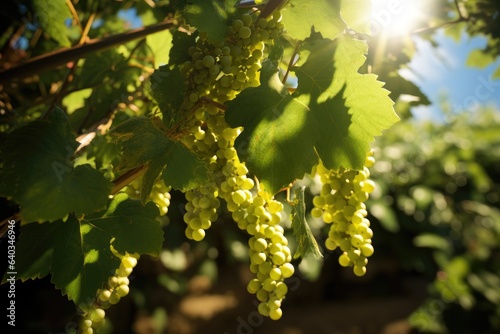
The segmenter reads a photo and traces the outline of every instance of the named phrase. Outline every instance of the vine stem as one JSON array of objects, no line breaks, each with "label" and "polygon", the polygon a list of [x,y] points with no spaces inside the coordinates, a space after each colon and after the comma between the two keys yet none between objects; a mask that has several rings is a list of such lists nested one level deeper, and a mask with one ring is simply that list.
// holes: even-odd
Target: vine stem
[{"label": "vine stem", "polygon": [[459,18],[455,20],[446,22],[443,23],[433,27],[427,27],[418,29],[412,32],[412,34],[416,34],[423,33],[436,30],[450,25],[457,24],[463,22],[468,22],[470,17],[464,16],[460,7],[459,0],[454,0],[454,2]]},{"label": "vine stem", "polygon": [[135,29],[125,33],[111,36],[99,39],[90,40],[88,43],[68,48],[61,49],[31,58],[27,62],[0,72],[0,85],[6,84],[13,79],[21,79],[42,71],[57,67],[71,61],[81,58],[90,53],[105,50],[121,44],[129,42],[163,30],[171,28],[175,25],[171,19],[157,24],[142,28]]},{"label": "vine stem", "polygon": [[446,22],[435,26],[429,27],[420,28],[415,30],[410,33],[412,34],[419,34],[428,32],[440,29],[451,25],[456,24],[463,22],[467,22],[469,20],[461,17],[455,20]]},{"label": "vine stem", "polygon": [[119,176],[119,177],[112,181],[114,185],[114,186],[111,191],[110,195],[114,195],[117,193],[124,187],[145,173],[147,169],[147,165],[140,165],[130,170]]},{"label": "vine stem", "polygon": [[[45,120],[55,107],[58,101],[62,98],[70,84],[73,80],[79,59],[76,59],[72,64],[66,77],[58,92],[54,98],[49,108],[41,118]],[[85,27],[82,32],[82,34],[78,44],[83,45],[84,44],[96,15],[96,13],[92,13],[89,18]],[[78,20],[78,24],[81,26],[80,22]]]},{"label": "vine stem", "polygon": [[291,69],[292,68],[295,62],[295,57],[297,56],[301,42],[299,40],[296,45],[293,53],[291,57],[285,74],[282,80],[282,83],[285,84],[286,82]]}]

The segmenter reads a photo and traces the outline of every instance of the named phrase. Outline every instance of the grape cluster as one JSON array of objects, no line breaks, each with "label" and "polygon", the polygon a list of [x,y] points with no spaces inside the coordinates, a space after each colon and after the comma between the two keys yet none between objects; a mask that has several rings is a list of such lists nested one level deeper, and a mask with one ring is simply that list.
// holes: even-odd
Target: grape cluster
[{"label": "grape cluster", "polygon": [[84,314],[80,323],[80,329],[81,333],[91,334],[103,325],[105,317],[105,310],[113,305],[118,303],[122,297],[125,297],[129,292],[129,281],[128,277],[132,272],[137,263],[139,256],[135,254],[130,254],[120,255],[111,245],[111,252],[121,259],[119,267],[115,271],[115,275],[109,278],[108,281],[103,288],[97,291],[97,297],[92,306],[92,309]]},{"label": "grape cluster", "polygon": [[171,188],[170,186],[167,187],[162,179],[159,178],[155,183],[149,196],[149,199],[155,203],[159,209],[161,215],[167,215],[170,204],[171,196],[170,194]]},{"label": "grape cluster", "polygon": [[367,258],[371,256],[374,252],[372,241],[373,232],[370,228],[370,221],[366,218],[367,211],[364,203],[374,189],[375,185],[369,178],[370,174],[369,169],[374,163],[373,153],[369,152],[365,161],[365,167],[361,172],[342,168],[337,171],[327,169],[320,163],[316,168],[316,172],[320,177],[323,184],[320,195],[313,197],[313,207],[311,214],[314,218],[322,218],[324,222],[331,225],[325,245],[330,250],[341,249],[342,253],[339,258],[340,265],[344,267],[353,267],[354,275],[363,276],[366,272]]},{"label": "grape cluster", "polygon": [[282,35],[281,13],[274,13],[270,18],[258,18],[257,14],[252,15],[244,14],[230,23],[228,35],[222,45],[210,42],[206,33],[200,31],[195,46],[187,50],[191,59],[182,65],[181,70],[188,90],[183,106],[187,110],[192,111],[192,116],[184,125],[185,132],[181,140],[208,163],[211,175],[211,181],[196,189],[186,192],[187,203],[185,207],[184,221],[187,225],[186,236],[191,239],[202,240],[205,235],[205,231],[217,217],[217,210],[221,203],[219,198],[224,200],[227,209],[240,229],[244,230],[251,236],[249,242],[250,269],[255,276],[248,285],[248,290],[256,295],[260,303],[258,310],[262,314],[276,320],[282,316],[281,303],[288,289],[283,280],[294,274],[294,268],[290,263],[292,257],[280,223],[283,206],[280,202],[274,200],[262,189],[257,189],[254,181],[247,176],[249,170],[239,158],[233,143],[242,130],[230,128],[225,120],[221,104],[234,98],[241,90],[259,85],[261,62],[264,56],[266,44]]},{"label": "grape cluster", "polygon": [[205,230],[209,228],[218,217],[217,210],[220,206],[220,202],[218,198],[218,192],[216,188],[212,183],[186,192],[185,196],[188,202],[185,207],[186,211],[184,215],[184,221],[187,225],[185,232],[187,238],[197,241],[201,241],[205,236]]},{"label": "grape cluster", "polygon": [[[167,187],[162,179],[158,178],[154,184],[150,194],[149,199],[155,203],[159,209],[161,215],[167,215],[170,204],[171,196],[170,194],[171,188],[170,186]],[[136,179],[128,185],[125,191],[128,194],[129,198],[136,199],[140,199],[140,179]]]},{"label": "grape cluster", "polygon": [[283,280],[292,276],[294,272],[294,268],[290,262],[292,258],[287,239],[284,235],[284,229],[279,224],[281,220],[282,203],[272,199],[267,200],[258,194],[250,201],[246,192],[238,190],[232,193],[232,200],[238,207],[233,213],[233,218],[241,229],[245,229],[252,236],[249,240],[250,271],[256,276],[247,285],[248,292],[255,294],[260,303],[258,307],[259,313],[274,320],[280,319],[282,315],[281,304],[288,290]]}]

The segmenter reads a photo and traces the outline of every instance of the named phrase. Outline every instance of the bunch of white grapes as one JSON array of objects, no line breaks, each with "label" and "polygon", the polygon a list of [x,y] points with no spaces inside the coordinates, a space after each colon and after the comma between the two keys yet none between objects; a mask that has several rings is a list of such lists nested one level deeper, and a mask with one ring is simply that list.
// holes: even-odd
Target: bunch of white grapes
[{"label": "bunch of white grapes", "polygon": [[[149,200],[153,201],[156,205],[160,211],[160,215],[165,215],[168,213],[168,209],[170,205],[171,195],[170,196],[171,187],[165,185],[164,181],[159,177],[154,184],[150,194],[149,195]],[[125,190],[129,197],[133,199],[140,199],[140,185],[141,179],[136,179],[127,186]]]},{"label": "bunch of white grapes", "polygon": [[332,250],[339,248],[342,252],[339,258],[340,265],[344,267],[353,267],[354,275],[363,276],[366,272],[367,259],[375,252],[372,243],[373,232],[370,227],[370,221],[366,218],[367,211],[364,203],[375,188],[374,182],[369,179],[370,173],[368,168],[374,165],[373,152],[369,152],[365,160],[365,166],[363,170],[357,171],[342,168],[338,171],[326,169],[321,163],[316,166],[316,172],[320,177],[323,184],[320,195],[313,197],[313,203],[314,207],[311,212],[312,216],[316,218],[322,218],[324,222],[331,225],[325,245],[327,249]]},{"label": "bunch of white grapes", "polygon": [[137,263],[139,256],[135,254],[130,254],[120,255],[111,245],[111,250],[114,255],[120,258],[120,264],[114,275],[110,277],[104,287],[98,290],[96,299],[92,305],[92,309],[84,314],[80,323],[80,329],[81,333],[92,334],[104,324],[105,316],[105,310],[119,302],[121,298],[125,297],[129,292],[129,281],[128,277],[132,272]]},{"label": "bunch of white grapes", "polygon": [[258,13],[242,15],[230,23],[228,35],[222,44],[210,42],[206,33],[200,31],[195,45],[188,50],[191,60],[182,65],[181,70],[188,90],[183,107],[192,112],[192,117],[185,122],[182,141],[209,164],[211,180],[206,184],[185,194],[187,200],[185,218],[187,238],[199,241],[205,237],[205,232],[217,217],[217,211],[223,199],[235,222],[250,235],[249,245],[250,269],[255,276],[248,285],[248,290],[256,295],[260,303],[258,310],[262,314],[276,320],[282,316],[281,303],[288,290],[284,280],[293,274],[294,268],[290,263],[292,257],[280,223],[283,205],[270,197],[264,189],[259,189],[251,178],[247,176],[249,170],[239,159],[234,143],[241,130],[229,127],[224,118],[224,109],[221,104],[232,99],[245,88],[259,86],[261,62],[264,57],[266,44],[282,35],[281,13],[277,12],[268,18],[258,18]]}]

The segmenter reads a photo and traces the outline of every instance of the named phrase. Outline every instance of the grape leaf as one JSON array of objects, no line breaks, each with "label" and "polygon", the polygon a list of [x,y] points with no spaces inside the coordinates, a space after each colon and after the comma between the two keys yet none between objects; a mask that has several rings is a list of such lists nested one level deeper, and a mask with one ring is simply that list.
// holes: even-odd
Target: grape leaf
[{"label": "grape leaf", "polygon": [[152,202],[143,207],[139,201],[129,200],[127,195],[122,193],[115,196],[107,211],[89,215],[80,221],[72,215],[64,222],[60,220],[49,224],[31,224],[22,226],[20,236],[16,246],[16,260],[17,278],[23,280],[39,278],[51,273],[53,284],[84,310],[94,300],[96,292],[109,277],[113,275],[120,262],[119,258],[113,255],[110,249],[111,242],[116,250],[122,254],[126,252],[143,254],[158,255],[161,250],[163,239],[163,232],[159,223],[155,220],[158,214],[158,209]]},{"label": "grape leaf", "polygon": [[208,178],[208,168],[205,162],[199,159],[196,155],[181,144],[176,141],[169,149],[167,154],[168,160],[168,166],[163,172],[162,176],[164,181],[167,186],[169,185],[176,189],[184,192],[188,190],[193,189],[207,182]]},{"label": "grape leaf", "polygon": [[273,66],[267,67],[270,62],[265,62],[261,75],[261,86],[254,88],[248,88],[241,92],[234,100],[227,102],[226,119],[229,125],[233,127],[244,126],[244,131],[236,138],[235,146],[239,155],[269,192],[274,194],[297,178],[302,178],[305,172],[310,171],[317,159],[314,149],[314,144],[318,138],[316,130],[318,126],[310,115],[310,110],[306,105],[292,98],[284,86],[279,80],[277,68]]},{"label": "grape leaf", "polygon": [[114,238],[113,245],[116,250],[121,253],[127,252],[131,253],[148,254],[154,256],[159,256],[163,242],[163,232],[160,225],[156,219],[159,214],[158,209],[154,203],[150,202],[143,206],[140,201],[130,200],[126,194],[122,193],[115,196],[108,209],[102,216],[94,215],[85,217],[85,222],[95,229],[108,236],[108,249],[109,247],[109,239]]},{"label": "grape leaf", "polygon": [[66,216],[71,212],[78,214],[99,210],[105,207],[112,184],[98,171],[94,169],[89,165],[81,165],[74,168],[70,159],[78,145],[71,132],[69,121],[63,111],[57,109],[52,112],[47,120],[37,120],[11,132],[0,146],[0,150],[3,161],[3,167],[0,173],[0,195],[13,199],[20,205],[21,220],[26,223],[37,221],[54,221]]},{"label": "grape leaf", "polygon": [[148,35],[146,38],[146,42],[152,52],[154,56],[154,66],[159,67],[160,65],[164,65],[169,63],[169,56],[172,46],[172,34],[169,30],[165,30],[154,34]]},{"label": "grape leaf", "polygon": [[[124,168],[132,168],[145,163],[149,163],[150,172],[146,172],[147,182],[146,187],[142,190],[147,190],[152,184],[165,165],[169,164],[163,173],[163,177],[166,185],[170,185],[176,189],[186,190],[194,188],[206,182],[208,169],[207,165],[192,152],[179,142],[175,142],[168,138],[165,134],[152,119],[144,117],[135,117],[117,126],[113,133],[118,139],[123,142],[123,162],[122,164]],[[150,192],[144,195],[143,201],[145,201]]]},{"label": "grape leaf", "polygon": [[494,72],[493,71],[492,78],[495,79],[500,79],[500,65],[499,68],[498,66]]},{"label": "grape leaf", "polygon": [[160,158],[154,159],[150,162],[146,171],[143,176],[142,181],[140,193],[141,201],[144,205],[148,201],[150,193],[153,188],[155,182],[159,175],[165,167],[167,163],[167,158],[163,156],[163,160],[160,156]]},{"label": "grape leaf", "polygon": [[186,90],[184,82],[178,67],[171,69],[167,66],[162,66],[154,72],[151,77],[151,92],[154,99],[156,100],[163,115],[163,122],[167,128],[171,128],[175,124],[184,116],[179,111],[180,108],[184,100],[185,90]]},{"label": "grape leaf", "polygon": [[105,78],[109,77],[110,73],[118,71],[126,66],[126,58],[115,49],[92,53],[87,56],[79,74],[79,87],[91,87],[103,82]]},{"label": "grape leaf", "polygon": [[[51,268],[54,246],[54,236],[55,232],[59,226],[60,221],[52,223],[44,224],[32,224],[22,225],[18,241],[16,243],[16,261],[15,266],[17,274],[15,279],[21,279],[23,282],[29,279],[33,279],[42,278],[49,274]],[[2,283],[10,276],[5,274]]]},{"label": "grape leaf", "polygon": [[104,234],[84,221],[80,221],[71,215],[66,222],[57,222],[58,227],[53,236],[53,252],[51,268],[51,281],[57,289],[61,290],[63,295],[67,295],[69,300],[73,300],[75,304],[81,306],[84,310],[86,305],[90,305],[95,298],[96,292],[109,277],[113,275],[114,271],[119,265],[119,259],[111,253],[110,246],[110,236]]},{"label": "grape leaf", "polygon": [[314,27],[314,31],[321,33],[322,37],[334,39],[342,33],[346,27],[340,15],[340,2],[337,0],[317,0],[313,1],[307,0],[291,0],[288,4],[281,9],[282,15],[282,22],[288,34],[294,39],[303,40],[309,37]]},{"label": "grape leaf", "polygon": [[236,0],[222,1],[224,0],[214,0],[210,1],[202,0],[192,0],[192,4],[187,6],[186,7],[183,12],[188,24],[195,27],[199,30],[207,33],[209,42],[222,43],[227,33],[228,27],[226,21],[229,15],[234,12],[235,8]]},{"label": "grape leaf", "polygon": [[392,73],[383,78],[385,83],[384,87],[390,91],[390,98],[396,101],[403,95],[409,95],[414,98],[410,101],[411,105],[430,105],[431,103],[427,97],[420,89],[416,84],[411,81],[405,79],[397,73]]},{"label": "grape leaf", "polygon": [[370,22],[371,17],[372,5],[370,0],[342,0],[340,13],[344,21],[349,28],[361,34],[370,34],[371,32]]},{"label": "grape leaf", "polygon": [[120,168],[125,169],[129,169],[133,168],[164,155],[172,142],[166,137],[164,133],[155,123],[153,119],[145,117],[134,117],[118,125],[111,133],[121,141],[123,153]]},{"label": "grape leaf", "polygon": [[174,64],[179,65],[187,61],[191,61],[192,60],[188,52],[189,48],[196,45],[197,32],[192,34],[188,34],[184,32],[178,31],[174,31],[172,39],[172,47],[169,54],[169,64],[172,65]]},{"label": "grape leaf", "polygon": [[49,1],[43,0],[34,0],[32,4],[38,21],[45,32],[62,46],[69,47],[72,45],[68,37],[68,30],[65,23],[66,19],[71,18],[71,13],[66,3],[66,0],[53,0]]},{"label": "grape leaf", "polygon": [[484,68],[491,64],[492,63],[494,63],[497,58],[496,54],[489,53],[484,50],[478,49],[476,49],[471,51],[467,59],[466,64],[468,66],[478,68]]},{"label": "grape leaf", "polygon": [[399,120],[393,109],[393,101],[388,97],[389,92],[382,88],[383,83],[377,81],[375,75],[362,75],[357,72],[360,66],[364,63],[367,46],[365,42],[347,37],[342,37],[334,41],[324,40],[320,42],[304,64],[296,70],[298,81],[297,91],[293,94],[296,98],[309,106],[316,121],[320,126],[316,129],[321,139],[317,142],[316,149],[325,166],[331,169],[342,167],[359,170],[363,166],[370,142],[383,131]]},{"label": "grape leaf", "polygon": [[306,207],[304,197],[304,191],[305,187],[300,187],[295,190],[295,202],[292,208],[292,226],[293,234],[297,242],[297,248],[293,257],[295,259],[306,256],[308,253],[312,253],[318,258],[323,257],[314,236],[311,231],[306,219]]}]

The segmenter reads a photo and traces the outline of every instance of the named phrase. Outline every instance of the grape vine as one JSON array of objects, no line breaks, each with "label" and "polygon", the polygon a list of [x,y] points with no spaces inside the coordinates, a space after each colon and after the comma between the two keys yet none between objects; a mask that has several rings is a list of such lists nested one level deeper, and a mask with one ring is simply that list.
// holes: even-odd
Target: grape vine
[{"label": "grape vine", "polygon": [[[368,260],[374,251],[365,202],[374,188],[368,168],[374,164],[369,143],[397,120],[387,93],[374,75],[361,73],[368,44],[353,37],[352,28],[365,35],[367,28],[351,15],[323,0],[309,12],[309,0],[275,2],[260,8],[240,8],[232,1],[193,0],[179,9],[167,64],[158,67],[150,77],[151,89],[146,95],[155,101],[149,114],[128,116],[114,124],[110,133],[119,152],[105,163],[99,160],[93,165],[83,158],[74,158],[81,148],[71,130],[71,123],[64,111],[57,108],[44,118],[13,130],[0,146],[3,168],[0,178],[0,194],[19,204],[23,225],[18,248],[20,253],[27,252],[33,245],[37,258],[21,261],[17,268],[21,279],[42,277],[50,273],[56,286],[84,311],[79,328],[84,333],[94,333],[104,323],[106,310],[128,294],[129,275],[142,254],[158,255],[162,248],[163,234],[157,217],[168,215],[172,191],[181,191],[185,198],[183,222],[168,222],[184,224],[185,238],[197,242],[202,241],[221,217],[230,215],[235,224],[248,238],[249,271],[253,274],[246,288],[258,301],[258,312],[273,320],[281,319],[288,289],[286,280],[294,275],[293,259],[309,253],[322,254],[307,224],[304,195],[292,202],[279,201],[276,193],[293,188],[296,181],[312,170],[323,183],[321,193],[313,199],[312,216],[323,220],[329,227],[326,250],[341,250],[339,265],[352,268],[355,275],[364,276]],[[285,235],[285,205],[292,206],[292,225],[299,249],[292,254],[293,247]],[[51,211],[36,200],[43,194],[59,205]],[[75,263],[70,274],[62,273],[69,260]],[[38,167],[36,174],[24,167],[33,165],[33,159]],[[292,24],[298,15],[306,15],[296,24]],[[66,235],[72,235],[68,243],[62,243]],[[110,182],[110,175],[118,177]]]}]

